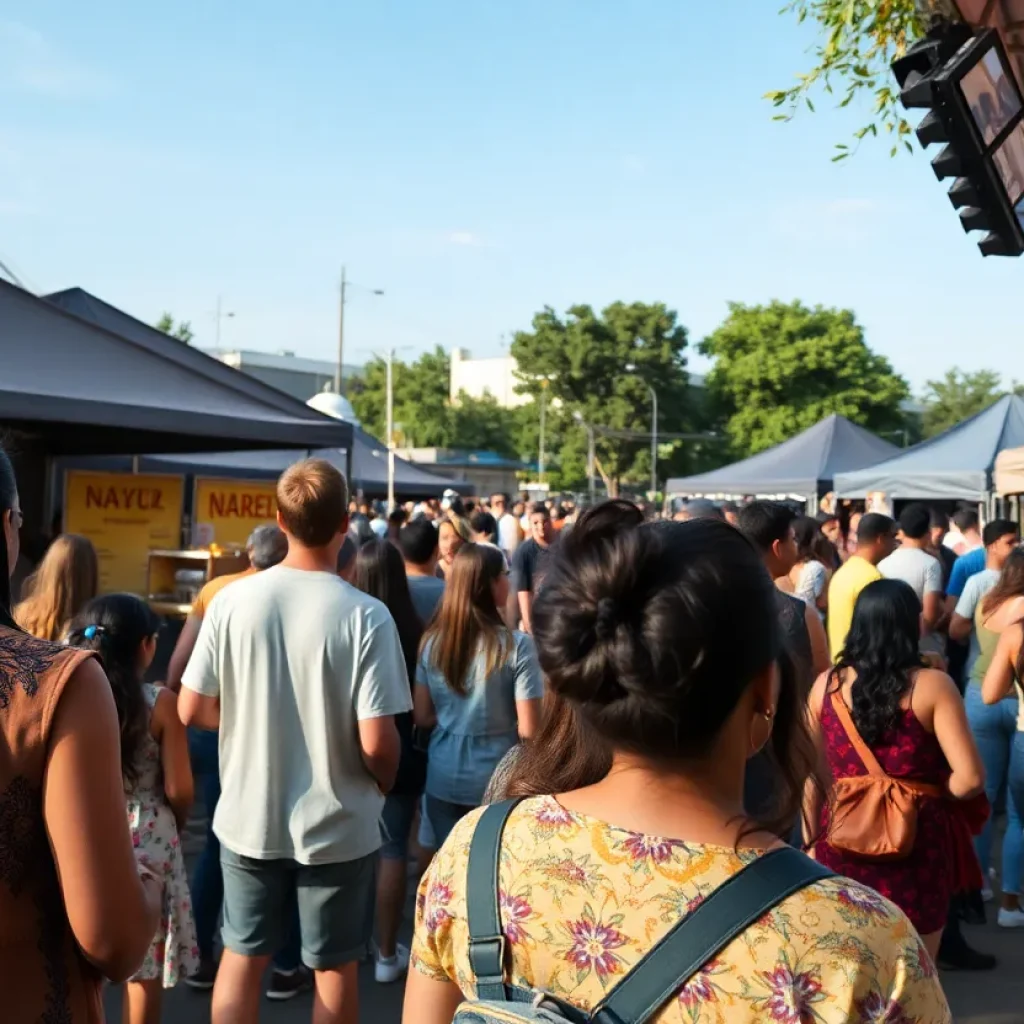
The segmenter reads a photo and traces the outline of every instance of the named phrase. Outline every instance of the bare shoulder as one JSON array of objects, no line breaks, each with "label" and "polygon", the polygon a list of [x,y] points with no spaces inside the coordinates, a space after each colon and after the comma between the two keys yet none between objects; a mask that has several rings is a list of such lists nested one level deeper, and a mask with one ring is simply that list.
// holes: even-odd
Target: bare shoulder
[{"label": "bare shoulder", "polygon": [[808,698],[809,707],[812,713],[816,716],[820,716],[821,711],[829,683],[833,673],[832,668],[818,675],[813,685]]},{"label": "bare shoulder", "polygon": [[165,686],[158,686],[157,692],[152,711],[150,731],[154,737],[158,737],[167,725],[178,723],[177,695]]},{"label": "bare shoulder", "polygon": [[915,678],[913,688],[913,701],[916,708],[924,704],[934,705],[944,700],[954,698],[958,700],[962,699],[958,688],[950,675],[943,671],[932,668],[921,668]]}]

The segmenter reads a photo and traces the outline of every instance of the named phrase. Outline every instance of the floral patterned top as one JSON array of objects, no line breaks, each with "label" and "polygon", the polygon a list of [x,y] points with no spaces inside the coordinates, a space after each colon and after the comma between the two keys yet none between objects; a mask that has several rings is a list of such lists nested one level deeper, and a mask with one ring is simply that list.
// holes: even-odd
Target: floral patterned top
[{"label": "floral patterned top", "polygon": [[[759,853],[633,833],[564,809],[553,797],[539,797],[522,802],[511,814],[503,838],[499,899],[504,933],[509,946],[506,980],[517,987],[546,991],[588,1012],[677,921]],[[910,922],[899,909],[866,886],[838,877],[817,883],[788,898],[729,945],[685,985],[654,1018],[655,1024],[736,1024],[772,1021],[784,1024],[951,1024],[952,1017],[932,962]],[[476,993],[469,962],[466,893],[468,852],[480,810],[460,821],[428,870],[418,892],[413,967],[430,978],[454,981],[469,998]]]}]

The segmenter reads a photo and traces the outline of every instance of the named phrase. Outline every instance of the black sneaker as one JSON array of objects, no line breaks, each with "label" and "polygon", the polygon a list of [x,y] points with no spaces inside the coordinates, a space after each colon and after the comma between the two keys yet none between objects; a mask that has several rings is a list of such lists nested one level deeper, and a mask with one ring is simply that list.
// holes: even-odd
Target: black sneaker
[{"label": "black sneaker", "polygon": [[215,961],[202,959],[198,972],[184,979],[187,986],[199,991],[209,991],[214,987],[217,971],[217,965]]},{"label": "black sneaker", "polygon": [[274,969],[266,992],[267,999],[275,1001],[287,1001],[313,988],[313,980],[311,974],[307,968],[302,966],[288,974]]},{"label": "black sneaker", "polygon": [[940,948],[937,960],[937,965],[941,971],[991,971],[997,966],[997,960],[995,956],[978,951],[970,947],[965,941],[961,943],[951,944],[954,948]]}]

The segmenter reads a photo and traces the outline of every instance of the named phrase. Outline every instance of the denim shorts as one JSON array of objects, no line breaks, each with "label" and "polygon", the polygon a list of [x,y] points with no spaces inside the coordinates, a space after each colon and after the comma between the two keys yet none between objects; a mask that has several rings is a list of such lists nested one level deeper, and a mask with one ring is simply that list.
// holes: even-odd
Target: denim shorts
[{"label": "denim shorts", "polygon": [[419,801],[417,796],[410,794],[393,794],[386,797],[381,819],[382,837],[382,845],[380,851],[381,858],[387,860],[407,860],[412,827]]},{"label": "denim shorts", "polygon": [[[312,970],[330,970],[360,960],[372,936],[372,911],[377,853],[349,862],[309,866],[290,860],[260,860],[239,855],[221,846],[221,857],[224,885],[222,940],[226,949],[247,957],[273,956],[284,945],[292,915],[292,900],[297,900],[302,962]],[[365,908],[363,913],[354,913],[352,908]]]}]

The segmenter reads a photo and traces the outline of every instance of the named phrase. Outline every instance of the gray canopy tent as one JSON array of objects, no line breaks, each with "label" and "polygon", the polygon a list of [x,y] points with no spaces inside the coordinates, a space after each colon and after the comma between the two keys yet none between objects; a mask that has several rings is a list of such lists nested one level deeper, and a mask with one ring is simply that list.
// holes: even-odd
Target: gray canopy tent
[{"label": "gray canopy tent", "polygon": [[1024,399],[1009,395],[938,436],[923,442],[869,468],[838,474],[835,481],[837,494],[842,497],[861,498],[872,492],[884,492],[889,499],[940,499],[984,502],[993,488],[993,469],[999,452],[1024,445]]},{"label": "gray canopy tent", "polygon": [[689,477],[669,479],[666,486],[667,493],[677,495],[797,495],[810,499],[831,491],[836,474],[875,463],[896,453],[899,449],[842,416],[834,413],[796,436],[770,449],[736,463],[710,472]]}]

